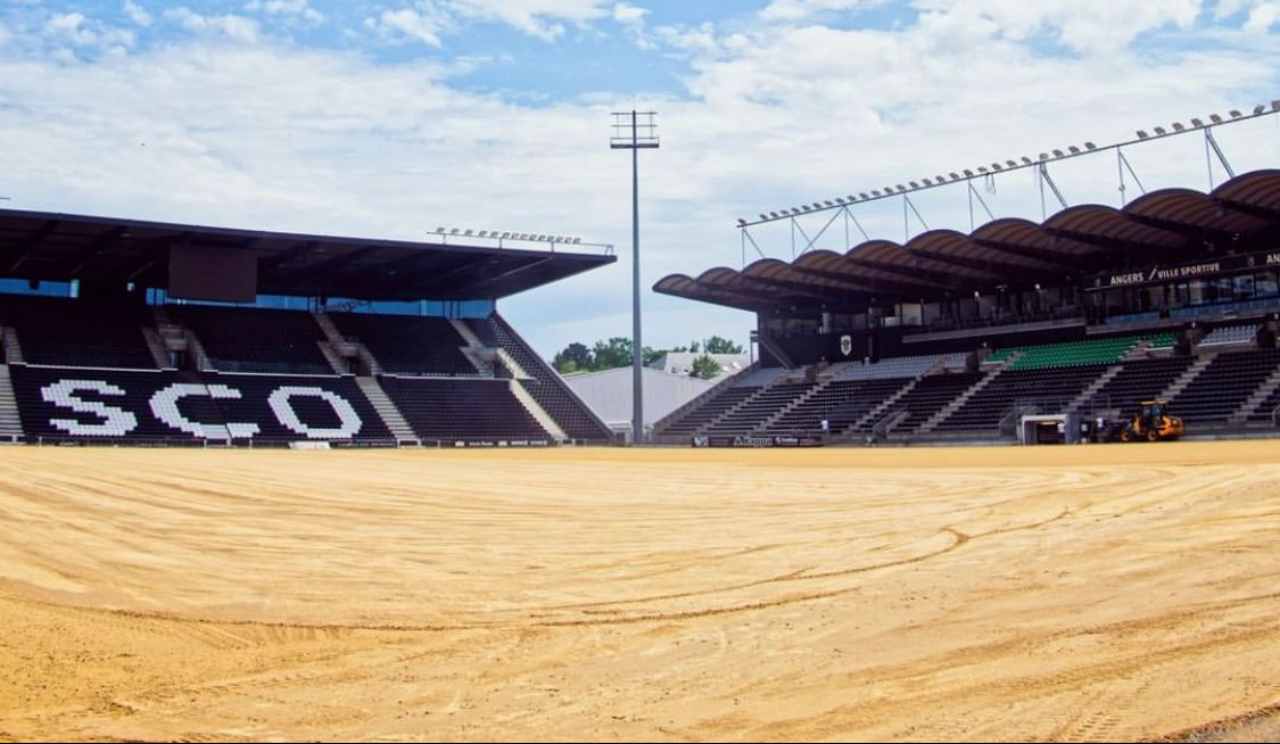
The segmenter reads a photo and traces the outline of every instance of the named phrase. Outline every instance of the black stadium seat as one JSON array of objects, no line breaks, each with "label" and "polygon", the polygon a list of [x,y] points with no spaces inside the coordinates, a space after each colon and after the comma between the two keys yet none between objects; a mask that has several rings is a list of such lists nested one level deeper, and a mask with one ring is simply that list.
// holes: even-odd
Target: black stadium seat
[{"label": "black stadium seat", "polygon": [[345,441],[388,441],[391,435],[351,377],[293,377],[211,373],[207,374],[37,367],[11,364],[10,373],[24,429],[29,437],[42,440],[132,441],[137,442],[224,440],[229,437],[240,442]]},{"label": "black stadium seat", "polygon": [[345,313],[328,313],[335,325],[347,340],[364,344],[378,361],[386,373],[407,374],[459,375],[475,376],[479,372],[461,351],[466,342],[446,318]]},{"label": "black stadium seat", "polygon": [[333,374],[334,370],[320,350],[318,342],[325,340],[324,333],[310,312],[248,308],[228,308],[191,305],[171,305],[166,308],[171,317],[189,327],[201,342],[214,368],[222,371],[274,373]]},{"label": "black stadium seat", "polygon": [[100,302],[78,299],[6,296],[0,304],[0,324],[15,327],[27,363],[50,365],[145,369],[156,368],[148,347],[141,328],[150,323],[149,310],[145,307],[117,304],[106,305]]},{"label": "black stadium seat", "polygon": [[386,376],[380,378],[382,387],[420,438],[424,441],[454,442],[458,441],[549,440],[550,436],[524,407],[511,391],[509,380],[456,380],[433,378],[406,378]]}]

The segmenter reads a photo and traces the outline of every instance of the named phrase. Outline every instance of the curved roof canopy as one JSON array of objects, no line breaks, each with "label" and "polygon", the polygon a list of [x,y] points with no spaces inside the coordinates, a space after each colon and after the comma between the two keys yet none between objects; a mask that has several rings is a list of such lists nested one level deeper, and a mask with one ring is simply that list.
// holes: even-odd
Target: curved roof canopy
[{"label": "curved roof canopy", "polygon": [[1099,271],[1169,262],[1258,248],[1249,244],[1262,234],[1280,234],[1280,169],[1267,169],[1239,175],[1207,194],[1182,187],[1150,192],[1119,209],[1093,203],[1064,209],[1040,223],[1014,218],[996,219],[966,234],[952,230],[929,230],[902,244],[886,240],[869,240],[841,253],[824,250],[811,250],[789,262],[765,258],[738,270],[721,266],[694,278],[679,274],[665,277],[654,285],[655,292],[759,312],[789,308],[821,308],[836,311],[858,311],[877,303],[929,301],[993,290],[1000,286],[1029,288],[1038,283],[1059,285]]}]

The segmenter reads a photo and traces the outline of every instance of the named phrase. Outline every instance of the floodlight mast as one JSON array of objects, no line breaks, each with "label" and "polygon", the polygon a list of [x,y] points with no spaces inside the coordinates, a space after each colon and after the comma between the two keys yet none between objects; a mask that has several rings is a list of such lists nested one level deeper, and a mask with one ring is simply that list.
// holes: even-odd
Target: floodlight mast
[{"label": "floodlight mast", "polygon": [[638,152],[642,149],[659,149],[659,139],[656,134],[656,112],[615,112],[610,149],[630,149],[633,155],[632,203],[633,221],[633,330],[632,338],[633,354],[633,401],[632,444],[638,444],[644,440],[644,429],[642,387],[643,354],[640,291],[640,281],[638,191]]}]

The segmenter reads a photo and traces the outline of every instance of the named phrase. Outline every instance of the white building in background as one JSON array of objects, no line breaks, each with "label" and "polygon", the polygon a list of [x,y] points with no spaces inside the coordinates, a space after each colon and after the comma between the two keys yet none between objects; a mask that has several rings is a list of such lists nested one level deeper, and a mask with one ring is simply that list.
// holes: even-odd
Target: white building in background
[{"label": "white building in background", "polygon": [[[605,371],[572,374],[562,377],[575,394],[586,403],[612,430],[630,432],[633,403],[633,370],[629,366]],[[646,367],[643,371],[643,404],[646,429],[650,429],[654,423],[715,385],[716,382],[669,373]]]},{"label": "white building in background", "polygon": [[[691,372],[694,360],[705,355],[701,353],[676,352],[668,352],[647,366],[651,368],[663,371],[669,374],[688,376]],[[711,380],[714,384],[728,375],[736,374],[746,368],[750,363],[749,355],[745,354],[709,354],[721,367],[720,373]]]}]

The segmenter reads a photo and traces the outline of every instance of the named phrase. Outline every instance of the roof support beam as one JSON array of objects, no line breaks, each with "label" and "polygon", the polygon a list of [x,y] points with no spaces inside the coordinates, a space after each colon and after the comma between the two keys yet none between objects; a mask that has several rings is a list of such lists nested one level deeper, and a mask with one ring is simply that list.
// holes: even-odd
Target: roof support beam
[{"label": "roof support beam", "polygon": [[1221,206],[1270,221],[1280,221],[1280,210],[1270,208],[1231,200],[1218,198],[1216,200]]},{"label": "roof support beam", "polygon": [[888,280],[877,277],[857,276],[843,272],[837,272],[820,269],[793,267],[798,271],[847,283],[856,283],[866,285],[868,294],[881,294],[904,297],[918,297],[922,294],[935,294],[942,290],[948,289],[949,285],[913,283]]},{"label": "roof support beam", "polygon": [[923,278],[926,282],[934,284],[938,287],[946,287],[956,282],[955,276],[944,275],[922,268],[886,264],[845,254],[843,260],[857,266],[897,276],[906,280],[906,284],[922,284],[919,280]]},{"label": "roof support beam", "polygon": [[1227,231],[1184,223],[1180,223],[1153,217],[1131,214],[1126,214],[1128,218],[1138,223],[1166,231],[1173,232],[1193,240],[1229,241],[1235,234]]},{"label": "roof support beam", "polygon": [[21,266],[53,233],[60,224],[59,220],[52,219],[46,221],[43,225],[32,233],[23,243],[18,253],[10,265],[8,273],[12,274],[18,270]]},{"label": "roof support beam", "polygon": [[554,256],[548,255],[532,259],[520,265],[503,272],[498,273],[472,284],[468,286],[468,291],[474,291],[480,287],[498,282],[523,272],[532,270],[553,260]]},{"label": "roof support beam", "polygon": [[[959,267],[991,274],[991,266],[990,262],[950,255],[940,254],[928,254],[932,259]],[[1000,274],[994,278],[983,281],[970,281],[959,283],[953,289],[980,287],[991,287],[1006,283]],[[1045,274],[1052,273],[1046,271]]]},{"label": "roof support beam", "polygon": [[315,245],[314,241],[306,241],[296,244],[291,248],[261,260],[260,274],[269,274],[276,273],[282,266],[314,249]]},{"label": "roof support beam", "polygon": [[117,226],[106,231],[91,242],[75,259],[75,266],[69,273],[70,278],[79,278],[80,274],[90,261],[98,255],[127,232],[127,228],[123,226]]},{"label": "roof support beam", "polygon": [[327,272],[345,269],[354,263],[370,255],[385,249],[379,246],[372,246],[354,250],[320,261],[296,272],[298,276],[308,278],[321,275]]},{"label": "roof support beam", "polygon": [[[1003,254],[1014,256],[1044,265],[1031,270],[1052,271],[1056,269],[1063,269],[1076,270],[1078,265],[1067,261],[1061,254],[1052,254],[1046,255],[1046,251],[1015,244],[987,239],[973,238],[974,242],[982,246]],[[1030,268],[1023,263],[1003,264],[1016,269],[1025,269]]]},{"label": "roof support beam", "polygon": [[1044,230],[1053,235],[1102,248],[1106,251],[1127,251],[1143,253],[1150,253],[1164,249],[1164,246],[1125,240],[1120,240],[1079,232],[1044,226]]},{"label": "roof support beam", "polygon": [[697,288],[696,292],[684,292],[654,288],[656,292],[684,299],[731,307],[754,312],[769,312],[784,306],[780,303],[763,301],[759,298],[744,295],[696,283]]},{"label": "roof support beam", "polygon": [[855,297],[852,291],[845,291],[816,284],[810,284],[778,279],[740,275],[742,281],[778,288],[827,303],[836,303],[836,307],[843,308],[852,308],[856,306],[851,302]]}]

